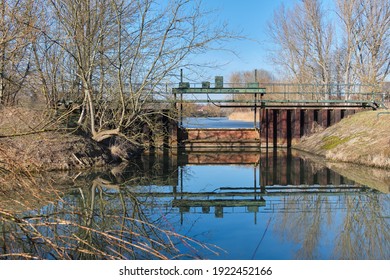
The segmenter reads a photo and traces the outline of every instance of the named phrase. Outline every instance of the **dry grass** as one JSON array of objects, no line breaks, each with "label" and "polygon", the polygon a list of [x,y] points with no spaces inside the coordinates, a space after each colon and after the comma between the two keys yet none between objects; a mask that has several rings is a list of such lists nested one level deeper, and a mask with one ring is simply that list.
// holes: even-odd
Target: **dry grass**
[{"label": "dry grass", "polygon": [[48,111],[49,110],[34,109],[23,107],[4,107],[0,109],[0,136],[4,136],[21,135],[41,131],[53,129],[53,125],[54,125],[56,121],[53,117],[54,112]]},{"label": "dry grass", "polygon": [[[64,122],[65,115],[54,116],[54,112],[48,110],[34,109],[18,107],[5,107],[0,109],[0,167],[11,169],[15,168],[19,169],[38,170],[67,170],[73,168],[86,168],[94,166],[100,166],[106,164],[112,160],[108,150],[90,139],[81,135],[76,135],[65,129]],[[17,165],[11,165],[9,159],[12,159]]]},{"label": "dry grass", "polygon": [[234,112],[230,114],[229,113],[228,119],[231,120],[248,121],[254,121],[254,112],[252,111],[248,111],[242,112],[236,111],[238,112]]},{"label": "dry grass", "polygon": [[[131,188],[121,190],[105,192],[104,187],[91,183],[90,173],[71,175],[67,172],[58,173],[32,174],[28,170],[20,168],[18,163],[7,158],[9,167],[18,167],[18,173],[14,168],[9,170],[4,168],[0,169],[0,259],[107,259],[111,260],[124,259],[162,259],[185,258],[198,258],[201,251],[216,253],[220,250],[214,246],[202,243],[168,229],[160,224],[148,221],[141,211],[143,207],[133,194]],[[183,254],[179,248],[184,246],[191,248],[193,253]]]},{"label": "dry grass", "polygon": [[386,111],[363,111],[345,119],[329,128],[304,139],[298,144],[295,147],[301,150],[325,156],[328,160],[342,162],[349,162],[387,169],[390,169],[390,114],[386,114],[378,115],[378,113]]},{"label": "dry grass", "polygon": [[[81,136],[52,131],[54,132],[48,132],[30,135],[8,138],[0,138],[0,167],[6,167],[10,163],[4,158],[10,158],[17,162],[18,168],[25,168],[29,170],[68,170],[74,168],[88,168],[94,166],[101,166],[106,164],[111,161],[109,152],[105,150],[102,146],[87,138]],[[14,169],[16,166],[12,166]]]},{"label": "dry grass", "polygon": [[[47,126],[48,120],[43,113],[20,108],[0,111],[0,160],[0,259],[151,259],[198,258],[198,251],[214,252],[215,247],[204,244],[170,230],[160,224],[149,222],[141,211],[144,207],[131,192],[131,187],[128,191],[118,188],[114,194],[112,190],[105,192],[105,185],[95,185],[90,173],[54,172],[39,173],[34,171],[57,169],[76,169],[106,164],[111,156],[104,148],[88,138],[58,131],[42,132]],[[116,154],[124,153],[125,144],[114,143],[113,150]],[[193,248],[194,254],[184,255],[179,249],[184,246]],[[14,133],[20,136],[8,137]]]}]

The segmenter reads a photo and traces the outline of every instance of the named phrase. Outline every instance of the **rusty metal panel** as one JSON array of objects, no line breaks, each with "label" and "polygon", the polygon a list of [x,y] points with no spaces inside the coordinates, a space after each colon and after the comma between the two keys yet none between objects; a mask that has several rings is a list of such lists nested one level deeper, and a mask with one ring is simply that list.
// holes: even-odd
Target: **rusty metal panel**
[{"label": "rusty metal panel", "polygon": [[334,123],[338,123],[341,119],[341,110],[339,109],[335,109],[334,112]]},{"label": "rusty metal panel", "polygon": [[287,144],[287,111],[285,110],[280,110],[278,117],[278,146],[286,146]]},{"label": "rusty metal panel", "polygon": [[292,138],[295,140],[299,140],[300,138],[300,110],[294,109],[292,115]]}]

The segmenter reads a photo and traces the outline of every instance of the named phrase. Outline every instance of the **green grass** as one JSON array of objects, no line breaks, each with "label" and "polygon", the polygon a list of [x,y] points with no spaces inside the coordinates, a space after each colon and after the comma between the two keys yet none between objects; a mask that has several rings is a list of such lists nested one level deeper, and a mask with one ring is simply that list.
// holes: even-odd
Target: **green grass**
[{"label": "green grass", "polygon": [[327,136],[322,138],[322,142],[325,143],[320,147],[325,150],[330,150],[338,146],[339,145],[347,142],[353,138],[353,136],[345,137],[346,138],[341,138],[337,136],[331,135],[332,136]]}]

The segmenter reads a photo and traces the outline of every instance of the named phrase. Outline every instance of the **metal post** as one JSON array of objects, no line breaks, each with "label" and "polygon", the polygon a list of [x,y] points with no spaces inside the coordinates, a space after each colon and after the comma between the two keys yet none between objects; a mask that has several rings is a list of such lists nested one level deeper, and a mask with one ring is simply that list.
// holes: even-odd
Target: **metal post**
[{"label": "metal post", "polygon": [[253,169],[254,173],[253,179],[254,181],[254,200],[257,200],[257,165],[255,165]]},{"label": "metal post", "polygon": [[183,93],[181,93],[180,96],[180,125],[182,128],[183,122]]},{"label": "metal post", "polygon": [[262,94],[260,95],[260,99],[259,116],[259,121],[258,119],[259,125],[259,146],[261,152],[261,142],[262,138],[261,140],[262,134],[262,112],[263,114],[262,105]]},{"label": "metal post", "polygon": [[255,101],[254,108],[254,126],[256,129],[257,125],[256,127],[257,119],[257,93],[255,93],[254,96]]},{"label": "metal post", "polygon": [[[178,123],[180,123],[180,127],[182,127],[183,121],[183,94],[181,91],[180,96],[180,113],[179,118],[180,122]],[[183,83],[183,69],[180,69],[180,82]]]},{"label": "metal post", "polygon": [[[254,199],[256,202],[257,198],[257,167],[255,164],[254,169]],[[257,224],[257,209],[254,213],[254,223]]]},{"label": "metal post", "polygon": [[[255,101],[254,104],[254,126],[256,130],[257,125],[256,127],[257,117],[257,93],[255,93],[254,96]],[[255,74],[254,72],[255,78],[255,84],[257,81],[257,69],[255,69]]]}]

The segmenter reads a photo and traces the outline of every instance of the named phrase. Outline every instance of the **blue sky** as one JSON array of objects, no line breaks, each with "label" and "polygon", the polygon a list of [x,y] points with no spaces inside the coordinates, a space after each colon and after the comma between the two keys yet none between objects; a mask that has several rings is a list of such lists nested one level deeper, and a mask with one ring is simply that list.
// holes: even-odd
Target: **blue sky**
[{"label": "blue sky", "polygon": [[298,0],[203,0],[203,7],[207,10],[215,10],[215,19],[217,22],[227,22],[232,30],[238,32],[253,40],[241,40],[228,43],[226,47],[236,52],[238,57],[228,52],[213,52],[206,55],[207,59],[211,58],[224,65],[219,69],[211,69],[207,71],[211,78],[216,75],[223,75],[227,79],[232,72],[237,71],[250,71],[259,68],[275,72],[275,68],[267,59],[267,50],[270,46],[268,40],[266,32],[267,28],[267,23],[272,19],[274,10],[278,8],[282,3],[287,7],[292,6]]}]

